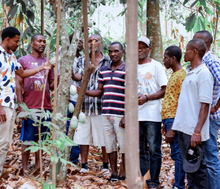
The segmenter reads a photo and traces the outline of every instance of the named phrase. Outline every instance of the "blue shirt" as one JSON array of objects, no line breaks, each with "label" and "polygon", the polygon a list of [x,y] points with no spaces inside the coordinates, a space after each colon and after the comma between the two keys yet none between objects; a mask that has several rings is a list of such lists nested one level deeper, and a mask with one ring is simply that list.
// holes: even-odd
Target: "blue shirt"
[{"label": "blue shirt", "polygon": [[112,115],[122,117],[124,116],[125,93],[125,63],[122,63],[116,70],[112,71],[111,66],[111,64],[107,66],[102,67],[100,72],[99,75],[98,83],[104,84],[103,85],[104,90],[103,97],[102,115]]},{"label": "blue shirt", "polygon": [[[209,51],[203,56],[203,60],[201,60],[205,63],[212,75],[214,80],[213,95],[212,107],[216,105],[220,96],[220,61],[216,55],[215,55],[210,51]],[[218,109],[218,111],[213,114],[210,115],[210,118],[213,119],[220,119],[220,109]]]}]

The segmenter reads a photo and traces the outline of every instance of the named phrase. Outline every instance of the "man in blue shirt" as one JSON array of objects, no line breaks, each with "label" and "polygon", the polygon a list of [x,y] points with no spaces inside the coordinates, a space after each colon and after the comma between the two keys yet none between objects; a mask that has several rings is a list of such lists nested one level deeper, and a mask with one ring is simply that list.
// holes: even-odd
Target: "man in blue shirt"
[{"label": "man in blue shirt", "polygon": [[211,112],[210,117],[210,126],[209,130],[210,138],[209,140],[205,142],[205,160],[207,165],[208,173],[208,188],[211,189],[215,189],[220,188],[220,167],[218,155],[219,152],[217,140],[218,138],[218,131],[220,124],[220,109],[219,111],[220,101],[219,99],[220,95],[220,61],[214,53],[210,50],[213,39],[213,38],[210,32],[204,30],[196,33],[193,38],[195,39],[198,38],[202,39],[206,43],[207,49],[202,61],[205,63],[212,75],[214,79],[213,96]]}]

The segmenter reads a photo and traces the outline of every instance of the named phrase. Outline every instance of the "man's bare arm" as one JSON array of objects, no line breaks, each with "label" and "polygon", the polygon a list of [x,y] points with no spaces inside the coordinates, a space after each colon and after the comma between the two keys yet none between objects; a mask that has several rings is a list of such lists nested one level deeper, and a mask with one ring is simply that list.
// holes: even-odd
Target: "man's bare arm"
[{"label": "man's bare arm", "polygon": [[200,109],[198,121],[196,127],[194,131],[194,133],[191,138],[191,146],[194,147],[197,145],[201,144],[201,134],[200,134],[204,124],[207,118],[209,111],[209,104],[205,103],[201,103],[201,107]]},{"label": "man's bare arm", "polygon": [[[16,76],[16,91],[17,99],[18,103],[23,103],[22,89],[23,79],[17,75]],[[19,105],[19,111],[23,111],[23,110]]]},{"label": "man's bare arm", "polygon": [[22,78],[30,77],[30,76],[34,75],[39,72],[43,70],[50,69],[51,69],[51,65],[47,62],[46,63],[40,66],[30,70],[23,70],[22,66],[19,70],[15,71],[16,75],[20,76]]},{"label": "man's bare arm", "polygon": [[214,107],[211,107],[211,111],[210,114],[212,114],[216,112],[220,107],[220,99],[219,97],[218,101]]}]

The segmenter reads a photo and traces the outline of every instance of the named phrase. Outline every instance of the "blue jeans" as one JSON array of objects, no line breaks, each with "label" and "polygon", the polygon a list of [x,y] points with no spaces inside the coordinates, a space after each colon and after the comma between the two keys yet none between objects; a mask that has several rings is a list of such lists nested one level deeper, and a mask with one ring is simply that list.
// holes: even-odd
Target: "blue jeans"
[{"label": "blue jeans", "polygon": [[218,138],[218,132],[220,124],[220,119],[216,120],[211,120],[210,118],[210,139],[205,142],[205,150],[204,148],[205,154],[205,159],[207,167],[208,173],[208,188],[211,189],[220,189],[220,165],[218,156],[219,152],[217,140]]},{"label": "blue jeans", "polygon": [[[198,170],[196,172],[192,173],[187,173],[188,189],[207,189],[207,170],[206,163],[203,155],[201,162],[200,161],[200,166]],[[181,132],[178,132],[179,142],[180,148],[181,150],[181,154],[182,160],[185,156],[186,152],[188,148],[191,144],[191,136]],[[205,142],[201,142],[200,147],[203,151],[204,154],[204,148]]]},{"label": "blue jeans", "polygon": [[139,121],[139,137],[140,157],[140,167],[142,176],[144,176],[149,169],[151,178],[152,179],[146,180],[148,187],[155,187],[159,186],[159,177],[161,166],[161,122],[159,122]]},{"label": "blue jeans", "polygon": [[[79,156],[80,152],[80,146],[78,145],[76,146],[72,146],[70,156],[70,161],[74,163],[77,163],[78,161]],[[69,125],[70,125],[70,121],[68,120],[66,124],[66,135],[68,135]],[[68,109],[67,111],[67,116],[68,118],[72,118],[73,114],[74,113],[70,113]],[[76,102],[70,100],[68,101],[74,105],[75,108]]]},{"label": "blue jeans", "polygon": [[[173,188],[176,187],[179,189],[184,189],[185,187],[185,173],[183,169],[183,165],[182,161],[180,148],[178,139],[178,135],[177,130],[175,133],[174,142],[170,143],[171,153],[171,157],[175,162],[175,183],[173,184]],[[169,131],[174,121],[174,118],[168,118],[170,119],[166,119],[162,120],[163,123],[167,132]]]}]

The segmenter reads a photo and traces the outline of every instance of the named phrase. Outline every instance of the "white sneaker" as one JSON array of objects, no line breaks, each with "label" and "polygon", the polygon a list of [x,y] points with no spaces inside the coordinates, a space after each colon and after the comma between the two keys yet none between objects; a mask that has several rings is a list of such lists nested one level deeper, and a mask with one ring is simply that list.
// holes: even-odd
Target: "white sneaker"
[{"label": "white sneaker", "polygon": [[89,172],[89,169],[83,168],[81,168],[79,172],[81,173],[85,173]]},{"label": "white sneaker", "polygon": [[103,168],[101,171],[103,174],[103,176],[106,176],[110,174],[110,173],[109,169],[107,169]]}]

